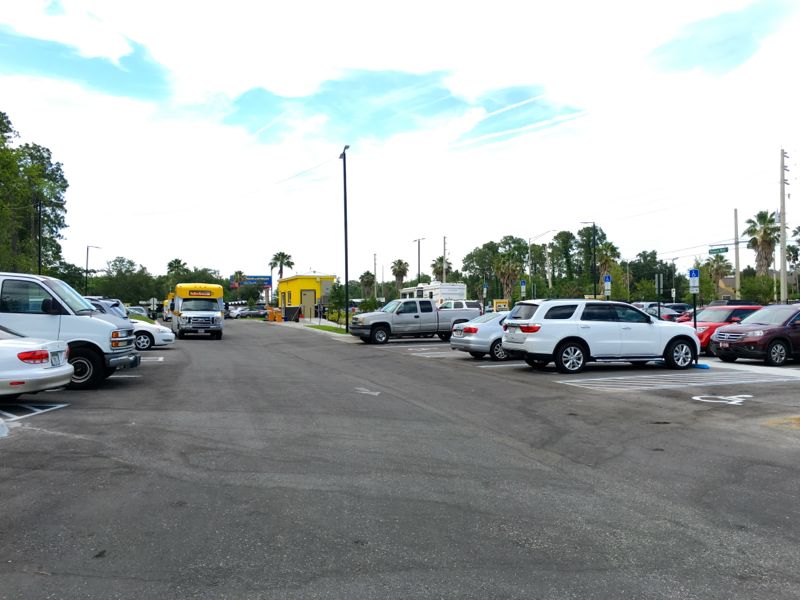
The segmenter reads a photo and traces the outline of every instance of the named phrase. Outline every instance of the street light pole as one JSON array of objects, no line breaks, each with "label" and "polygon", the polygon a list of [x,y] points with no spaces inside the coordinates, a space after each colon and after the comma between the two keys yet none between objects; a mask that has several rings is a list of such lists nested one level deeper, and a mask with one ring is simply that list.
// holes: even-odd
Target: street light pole
[{"label": "street light pole", "polygon": [[420,286],[421,272],[421,242],[427,238],[420,238],[412,241],[417,242],[418,246],[418,272],[417,285]]},{"label": "street light pole", "polygon": [[346,158],[346,152],[349,148],[349,145],[345,145],[339,158],[343,161],[343,190],[344,212],[344,247],[345,269],[345,331],[349,334],[349,315],[350,311],[349,302],[349,276],[348,253],[348,227],[347,204],[347,181]]},{"label": "street light pole", "polygon": [[88,295],[88,273],[89,267],[88,269],[89,259],[89,249],[91,248],[100,249],[100,247],[91,245],[86,245],[86,254],[85,273],[84,296]]}]

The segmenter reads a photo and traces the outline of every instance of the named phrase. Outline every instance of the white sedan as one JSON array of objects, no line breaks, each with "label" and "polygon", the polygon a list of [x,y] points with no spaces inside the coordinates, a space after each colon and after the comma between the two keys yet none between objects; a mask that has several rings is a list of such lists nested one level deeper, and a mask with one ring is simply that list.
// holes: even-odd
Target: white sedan
[{"label": "white sedan", "polygon": [[66,342],[45,340],[25,337],[0,325],[0,398],[7,400],[15,398],[24,393],[32,393],[66,386],[70,381],[74,370],[72,365],[68,363],[68,347]]},{"label": "white sedan", "polygon": [[141,351],[148,350],[156,346],[165,346],[171,344],[175,341],[175,335],[170,329],[156,323],[151,323],[137,319],[129,319],[134,326],[135,344],[136,348]]}]

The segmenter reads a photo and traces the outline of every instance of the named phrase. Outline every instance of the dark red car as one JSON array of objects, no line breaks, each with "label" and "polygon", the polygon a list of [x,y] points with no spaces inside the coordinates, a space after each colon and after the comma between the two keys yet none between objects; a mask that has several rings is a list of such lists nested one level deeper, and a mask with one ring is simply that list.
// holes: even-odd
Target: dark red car
[{"label": "dark red car", "polygon": [[[702,351],[710,353],[709,344],[712,336],[715,331],[721,327],[729,324],[738,323],[748,316],[762,308],[759,304],[750,306],[709,306],[698,311],[696,328],[697,336],[700,341]],[[693,319],[686,319],[686,324],[693,325]]]},{"label": "dark red car", "polygon": [[800,358],[800,305],[769,305],[743,319],[741,323],[720,327],[712,336],[712,351],[724,362],[732,362],[740,358],[760,359],[773,366],[781,366],[790,358]]}]

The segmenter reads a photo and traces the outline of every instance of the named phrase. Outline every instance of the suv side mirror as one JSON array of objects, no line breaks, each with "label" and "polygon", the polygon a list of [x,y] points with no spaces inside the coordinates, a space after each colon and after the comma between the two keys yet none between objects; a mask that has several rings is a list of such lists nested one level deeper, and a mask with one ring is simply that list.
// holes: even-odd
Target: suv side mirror
[{"label": "suv side mirror", "polygon": [[730,320],[731,323],[739,323],[742,321],[741,317],[732,317]]}]

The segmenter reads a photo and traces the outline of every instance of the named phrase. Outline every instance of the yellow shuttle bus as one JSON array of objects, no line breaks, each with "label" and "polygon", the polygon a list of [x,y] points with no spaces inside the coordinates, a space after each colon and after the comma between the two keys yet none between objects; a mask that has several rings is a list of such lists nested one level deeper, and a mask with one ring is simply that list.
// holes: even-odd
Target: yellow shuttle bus
[{"label": "yellow shuttle bus", "polygon": [[171,322],[172,329],[178,338],[184,338],[186,334],[209,334],[214,339],[222,339],[224,320],[223,287],[217,284],[195,283],[181,283],[176,285],[170,308],[173,318]]}]

